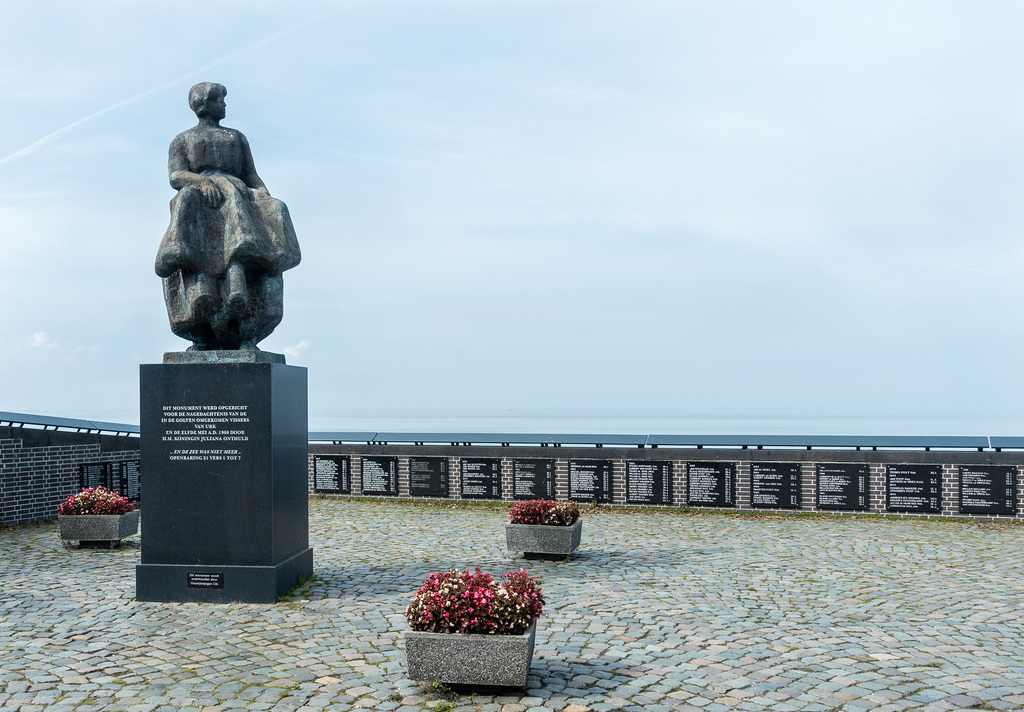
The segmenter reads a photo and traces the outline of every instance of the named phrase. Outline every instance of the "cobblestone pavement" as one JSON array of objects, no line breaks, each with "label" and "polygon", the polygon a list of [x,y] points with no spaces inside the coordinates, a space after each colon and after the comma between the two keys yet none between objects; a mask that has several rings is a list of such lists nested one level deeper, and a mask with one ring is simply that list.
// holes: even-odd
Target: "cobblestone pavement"
[{"label": "cobblestone pavement", "polygon": [[[152,604],[133,601],[138,541],[114,551],[63,549],[53,524],[19,527],[0,533],[0,709],[41,710],[310,710],[448,710],[494,712],[617,710],[871,710],[1024,709],[1024,525],[859,518],[759,517],[707,514],[597,512],[586,516],[581,550],[570,563],[517,560],[504,547],[505,508],[441,509],[412,504],[315,500],[310,505],[317,578],[287,602],[271,605]],[[422,579],[432,571],[478,565],[497,574],[521,566],[542,577],[547,601],[527,689],[435,689],[407,679],[403,648],[404,608]]]}]

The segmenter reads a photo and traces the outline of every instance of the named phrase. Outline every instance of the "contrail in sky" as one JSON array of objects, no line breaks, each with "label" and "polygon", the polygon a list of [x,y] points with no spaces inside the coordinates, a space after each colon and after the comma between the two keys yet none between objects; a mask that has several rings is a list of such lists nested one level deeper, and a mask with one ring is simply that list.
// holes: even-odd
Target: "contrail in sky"
[{"label": "contrail in sky", "polygon": [[[71,123],[43,137],[29,145],[7,156],[0,159],[0,166],[32,153],[40,148],[88,121],[177,84],[186,79],[272,42],[305,26],[319,21],[338,13],[340,9],[335,10],[300,23],[265,38],[255,43],[169,81],[131,97],[122,100]],[[357,3],[353,2],[349,6]]]}]

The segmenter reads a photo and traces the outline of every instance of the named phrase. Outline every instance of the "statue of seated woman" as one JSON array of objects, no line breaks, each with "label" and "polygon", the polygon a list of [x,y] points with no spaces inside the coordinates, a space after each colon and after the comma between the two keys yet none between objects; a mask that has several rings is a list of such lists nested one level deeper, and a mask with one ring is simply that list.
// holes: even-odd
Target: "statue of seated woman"
[{"label": "statue of seated woman", "polygon": [[286,205],[271,196],[256,171],[247,139],[240,131],[219,126],[225,115],[225,86],[206,82],[191,87],[188,100],[200,123],[175,137],[170,146],[168,167],[171,186],[178,191],[170,203],[171,223],[162,239],[156,259],[156,273],[161,277],[172,333],[193,342],[189,350],[251,350],[279,324],[283,316],[283,272],[297,265],[302,257]]}]

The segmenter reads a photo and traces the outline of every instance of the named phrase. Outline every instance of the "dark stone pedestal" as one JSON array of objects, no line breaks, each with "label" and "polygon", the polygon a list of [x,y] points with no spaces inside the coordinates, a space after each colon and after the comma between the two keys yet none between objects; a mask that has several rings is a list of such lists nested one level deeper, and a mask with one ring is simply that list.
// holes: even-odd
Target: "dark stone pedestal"
[{"label": "dark stone pedestal", "polygon": [[313,570],[312,549],[308,546],[307,441],[307,369],[270,362],[212,362],[167,363],[141,366],[141,471],[145,478],[142,503],[142,552],[136,575],[137,600],[272,603]]}]

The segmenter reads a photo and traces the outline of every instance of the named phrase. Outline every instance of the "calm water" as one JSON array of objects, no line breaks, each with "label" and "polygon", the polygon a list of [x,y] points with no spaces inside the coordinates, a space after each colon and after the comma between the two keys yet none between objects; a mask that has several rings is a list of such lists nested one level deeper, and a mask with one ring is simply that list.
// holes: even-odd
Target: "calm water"
[{"label": "calm water", "polygon": [[377,413],[310,413],[309,430],[336,431],[444,432],[570,433],[649,434],[769,434],[794,435],[1024,435],[1024,418],[888,417],[846,417],[828,416],[816,417],[630,416],[604,416],[532,414],[477,415],[463,414],[406,416]]},{"label": "calm water", "polygon": [[[481,433],[593,434],[706,434],[853,435],[909,435],[1024,436],[1024,418],[999,417],[869,416],[827,416],[811,417],[769,416],[755,417],[713,415],[704,417],[688,415],[642,414],[608,415],[537,413],[402,413],[374,411],[312,411],[309,415],[309,429],[315,431]],[[135,424],[139,422],[138,411],[78,412],[47,413],[47,415]]]}]

